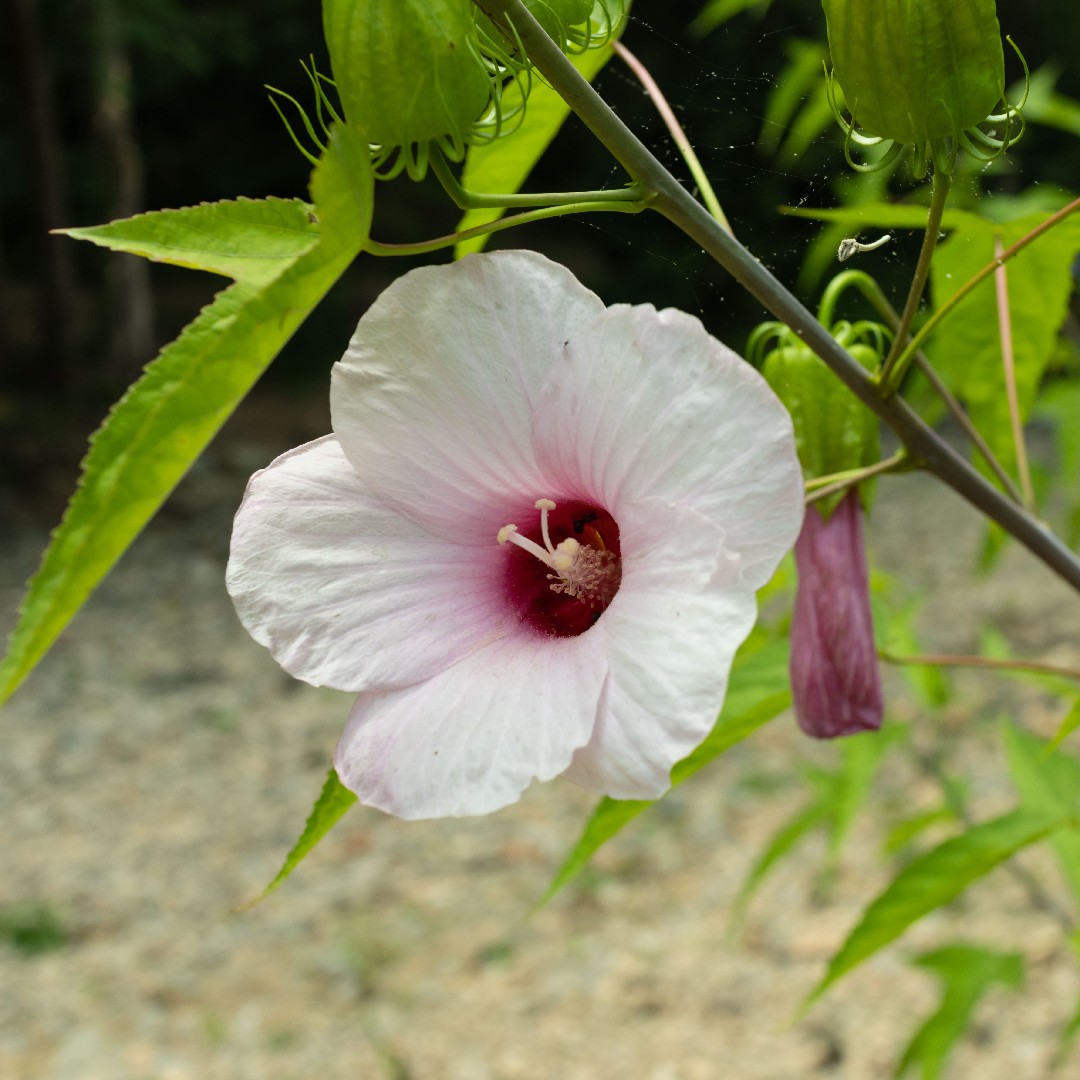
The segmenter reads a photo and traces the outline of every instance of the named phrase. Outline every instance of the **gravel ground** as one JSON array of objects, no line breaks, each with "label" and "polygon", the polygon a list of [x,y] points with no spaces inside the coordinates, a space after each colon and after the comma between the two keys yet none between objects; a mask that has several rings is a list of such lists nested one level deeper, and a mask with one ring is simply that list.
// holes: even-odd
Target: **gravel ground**
[{"label": "gravel ground", "polygon": [[[294,683],[239,628],[222,584],[229,520],[248,472],[322,423],[262,398],[245,409],[4,712],[0,781],[4,852],[0,920],[37,918],[42,951],[0,943],[0,1079],[5,1080],[545,1080],[783,1080],[810,1077],[868,1080],[889,1075],[908,1037],[937,1002],[934,983],[906,965],[910,953],[960,939],[1024,952],[1029,964],[1025,990],[990,992],[953,1061],[952,1077],[1009,1080],[1046,1078],[1058,1031],[1075,1007],[1080,981],[1053,916],[1002,870],[838,985],[803,1021],[792,1015],[869,898],[887,881],[879,814],[858,821],[831,891],[814,890],[824,845],[813,839],[768,878],[741,932],[732,932],[731,903],[756,852],[806,797],[800,766],[832,761],[832,750],[807,743],[784,716],[651,811],[600,853],[585,876],[545,909],[533,908],[591,809],[593,798],[561,781],[533,788],[517,806],[484,819],[410,824],[355,808],[275,896],[244,914],[230,913],[273,876],[319,789],[350,699]],[[981,536],[976,516],[926,479],[891,479],[872,525],[876,563],[933,598],[922,623],[930,646],[958,650],[976,648],[980,626],[994,625],[1020,653],[1080,665],[1076,600],[1022,552],[1010,552],[993,578],[972,583],[966,570]],[[954,744],[980,817],[1011,805],[994,726],[1005,711],[1041,734],[1054,730],[1061,704],[1035,687],[962,673],[956,677],[962,703],[932,717],[921,714],[890,672],[893,719],[915,721],[927,745]],[[1,496],[0,569],[0,620],[9,623],[46,531]],[[936,787],[894,754],[872,796],[884,808],[934,806]],[[1051,856],[1036,850],[1022,860],[1038,882],[1067,904]]]}]

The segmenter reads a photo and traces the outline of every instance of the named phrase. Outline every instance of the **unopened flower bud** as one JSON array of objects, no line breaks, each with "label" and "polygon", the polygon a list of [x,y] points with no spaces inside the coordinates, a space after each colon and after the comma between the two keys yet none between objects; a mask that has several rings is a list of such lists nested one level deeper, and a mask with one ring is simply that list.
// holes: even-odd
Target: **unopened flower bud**
[{"label": "unopened flower bud", "polygon": [[[767,355],[762,366],[762,373],[792,416],[797,448],[805,479],[810,480],[867,466],[879,460],[880,454],[877,417],[858,400],[804,343],[780,345]],[[878,357],[866,346],[849,344],[849,351],[869,367]],[[844,496],[840,493],[821,500],[817,505],[826,518]]]},{"label": "unopened flower bud", "polygon": [[983,120],[1001,99],[1005,84],[1003,51],[994,0],[823,0],[834,73],[856,122],[870,134],[912,145],[954,135]]},{"label": "unopened flower bud", "polygon": [[445,137],[461,139],[490,105],[491,79],[477,48],[477,37],[472,0],[323,0],[323,19],[334,79],[348,124],[373,144],[389,147],[407,146]]},{"label": "unopened flower bud", "polygon": [[791,629],[789,670],[796,720],[806,734],[820,738],[832,738],[880,728],[883,715],[883,701],[869,600],[868,577],[862,526],[862,509],[856,491],[848,491],[827,521],[814,505],[808,508],[795,549],[798,582]]},{"label": "unopened flower bud", "polygon": [[[932,158],[938,171],[951,172],[959,146],[987,161],[1003,153],[1023,133],[1022,103],[994,111],[1005,90],[1004,57],[994,0],[823,0],[833,69],[829,77],[829,101],[846,134],[845,157],[859,171],[872,171],[892,162],[905,146],[913,148],[913,173],[922,177]],[[849,152],[850,143],[865,146],[882,144],[883,154],[876,162],[856,164]],[[841,88],[852,120],[841,117],[832,89],[834,80]]]},{"label": "unopened flower bud", "polygon": [[[798,581],[791,628],[789,672],[796,718],[803,732],[815,737],[830,738],[879,728],[882,722],[883,704],[870,609],[867,566],[862,529],[863,506],[871,491],[866,480],[858,487],[838,492],[808,506],[794,551]],[[764,342],[777,342],[761,363],[764,376],[792,415],[798,454],[806,480],[856,470],[879,461],[878,421],[803,342],[779,324],[764,324],[752,337],[748,352],[753,356]],[[873,324],[853,325],[841,322],[831,331],[865,367],[873,368],[880,358],[876,347],[859,340],[860,331],[883,346],[884,338]]]}]

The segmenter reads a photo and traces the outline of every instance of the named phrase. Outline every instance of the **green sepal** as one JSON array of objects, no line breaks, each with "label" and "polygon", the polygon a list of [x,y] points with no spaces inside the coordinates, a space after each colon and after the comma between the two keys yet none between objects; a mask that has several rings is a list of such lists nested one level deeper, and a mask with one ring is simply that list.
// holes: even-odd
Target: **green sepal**
[{"label": "green sepal", "polygon": [[370,143],[390,148],[410,145],[444,137],[461,139],[486,109],[491,95],[491,81],[479,52],[472,0],[323,0],[323,24],[335,84],[349,125]]},{"label": "green sepal", "polygon": [[593,0],[524,0],[525,6],[549,36],[565,47],[566,28],[584,23],[593,11]]},{"label": "green sepal", "polygon": [[[879,431],[877,417],[855,397],[811,350],[788,335],[781,344],[766,355],[762,365],[763,375],[792,416],[798,455],[807,481],[872,465],[880,459]],[[869,345],[849,345],[849,353],[871,370],[878,364],[879,356]],[[844,496],[843,491],[815,502],[826,521]],[[872,485],[865,481],[860,487],[860,495],[866,510],[872,497]]]},{"label": "green sepal", "polygon": [[822,0],[835,76],[855,121],[870,135],[906,144],[924,144],[936,139],[953,137],[985,119],[1003,96],[1005,84],[1003,51],[994,0]]}]

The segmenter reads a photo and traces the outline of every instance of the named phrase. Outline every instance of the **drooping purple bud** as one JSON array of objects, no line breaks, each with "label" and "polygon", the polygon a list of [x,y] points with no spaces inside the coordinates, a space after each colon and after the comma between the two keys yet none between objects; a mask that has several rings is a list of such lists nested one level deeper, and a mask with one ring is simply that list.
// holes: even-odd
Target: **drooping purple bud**
[{"label": "drooping purple bud", "polygon": [[809,506],[795,550],[798,581],[791,632],[790,676],[797,722],[806,734],[820,738],[832,738],[880,728],[883,714],[883,702],[869,601],[868,575],[862,528],[862,511],[858,494],[852,489],[826,520],[816,507]]}]

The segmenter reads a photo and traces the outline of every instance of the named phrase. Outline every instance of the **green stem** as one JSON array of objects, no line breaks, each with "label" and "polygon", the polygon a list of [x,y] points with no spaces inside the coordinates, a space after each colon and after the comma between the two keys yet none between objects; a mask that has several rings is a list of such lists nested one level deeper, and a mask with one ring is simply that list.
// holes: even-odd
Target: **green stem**
[{"label": "green stem", "polygon": [[406,243],[383,243],[370,238],[364,242],[363,251],[376,256],[398,256],[430,253],[476,237],[487,235],[532,222],[579,213],[596,212],[638,213],[646,208],[646,202],[630,202],[595,201],[558,206],[551,206],[524,212],[506,217],[459,232],[438,237],[425,241]]},{"label": "green stem", "polygon": [[704,205],[727,232],[733,231],[708,178],[689,140],[664,95],[646,67],[620,42],[614,41],[611,46],[642,84],[668,129],[697,186]]},{"label": "green stem", "polygon": [[1019,540],[1066,581],[1080,592],[1080,559],[1024,509],[1009,500],[936,434],[898,394],[884,399],[873,379],[771,272],[717,223],[704,207],[685,190],[602,99],[542,29],[519,0],[481,0],[486,10],[511,19],[531,62],[614,157],[653,199],[650,205],[710,255],[773,315],[788,325],[817,354],[845,385],[889,426],[908,449],[914,463],[927,469]]},{"label": "green stem", "polygon": [[855,486],[863,481],[882,474],[899,470],[911,464],[906,451],[902,450],[889,458],[878,462],[872,465],[819,477],[805,483],[806,493],[805,504],[809,505]]},{"label": "green stem", "polygon": [[642,193],[635,184],[625,188],[572,192],[521,194],[480,193],[469,191],[461,185],[439,147],[433,144],[430,159],[432,170],[457,207],[464,210],[491,208],[509,208],[569,206],[587,203],[592,204],[604,202],[638,203]]},{"label": "green stem", "polygon": [[1080,208],[1079,197],[1060,210],[1056,212],[986,265],[938,307],[913,336],[898,361],[898,365],[906,364],[910,355],[923,344],[928,337],[968,294],[997,269],[1048,230],[1062,221]]},{"label": "green stem", "polygon": [[911,362],[909,352],[905,350],[917,310],[925,288],[934,251],[937,245],[943,213],[951,185],[951,174],[934,167],[930,205],[926,229],[916,268],[890,353],[885,360],[878,378],[886,396],[893,396],[899,388]]}]

